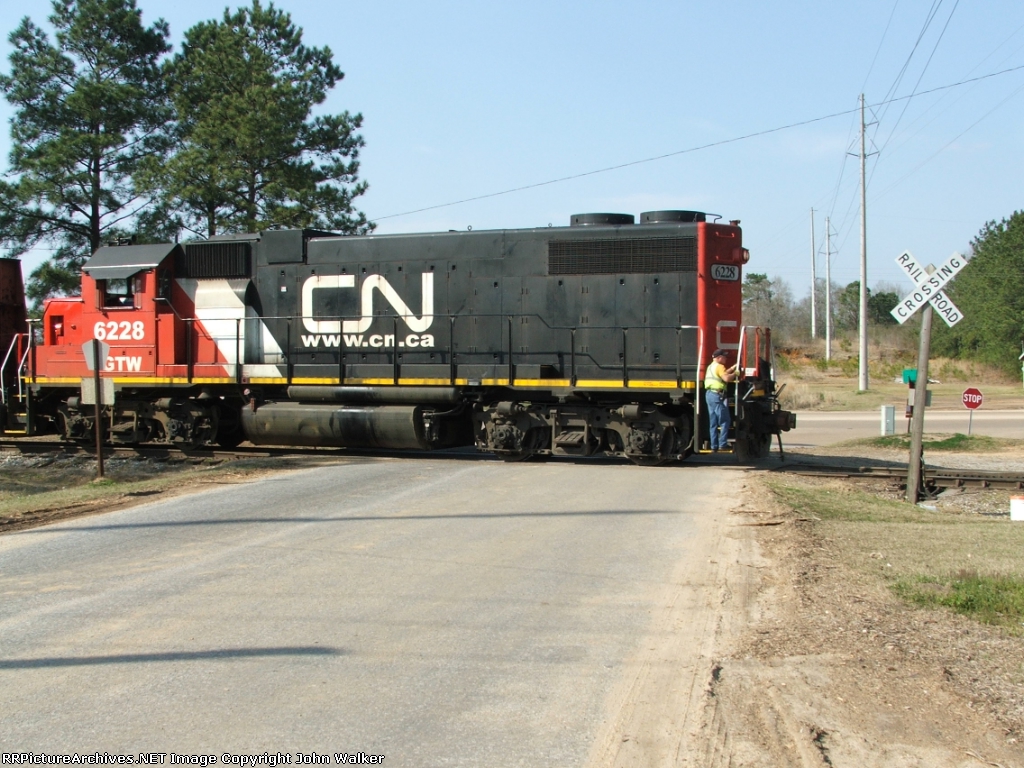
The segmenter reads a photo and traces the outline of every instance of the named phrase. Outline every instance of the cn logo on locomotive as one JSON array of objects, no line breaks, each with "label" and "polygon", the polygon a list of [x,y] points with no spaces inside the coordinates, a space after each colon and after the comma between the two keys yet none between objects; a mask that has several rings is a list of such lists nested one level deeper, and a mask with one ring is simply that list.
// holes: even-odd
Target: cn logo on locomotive
[{"label": "cn logo on locomotive", "polygon": [[434,273],[424,271],[421,278],[422,304],[420,317],[414,313],[384,276],[377,274],[368,275],[362,283],[360,295],[360,320],[318,320],[313,315],[314,291],[319,290],[355,288],[355,275],[313,275],[304,282],[301,291],[301,307],[303,323],[306,329],[316,337],[302,335],[304,346],[316,346],[322,337],[327,345],[327,338],[334,339],[344,333],[347,343],[350,334],[358,335],[359,341],[355,346],[393,346],[393,341],[389,344],[375,344],[373,336],[364,344],[361,335],[369,331],[374,319],[374,292],[378,291],[413,332],[422,334],[414,344],[408,341],[400,346],[433,346],[433,337],[423,333],[431,327],[434,319]]}]

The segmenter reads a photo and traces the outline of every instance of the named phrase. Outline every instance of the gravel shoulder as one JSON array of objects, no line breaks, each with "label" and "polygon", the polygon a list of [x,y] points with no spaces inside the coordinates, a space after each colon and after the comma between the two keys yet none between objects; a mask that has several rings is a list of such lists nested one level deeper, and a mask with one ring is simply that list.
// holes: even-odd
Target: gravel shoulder
[{"label": "gravel shoulder", "polygon": [[[821,520],[792,504],[783,504],[771,487],[778,477],[751,473],[740,514],[746,515],[764,565],[756,570],[758,608],[749,614],[756,617],[727,643],[705,692],[702,728],[691,748],[705,766],[1023,766],[1024,758],[1024,635],[1004,628],[986,625],[943,609],[917,608],[896,597],[891,587],[895,571],[913,573],[973,563],[1024,576],[1024,532],[1008,521],[1009,491],[983,491],[949,494],[919,512],[922,518],[900,523]],[[881,485],[801,478],[792,481],[815,492],[834,494],[837,508],[866,492],[883,501],[899,499],[900,490]],[[1008,471],[1024,468],[1024,453],[1017,449],[988,454],[933,455],[931,464]],[[901,454],[864,456],[858,448],[833,447],[812,452],[826,462],[898,461]]]}]

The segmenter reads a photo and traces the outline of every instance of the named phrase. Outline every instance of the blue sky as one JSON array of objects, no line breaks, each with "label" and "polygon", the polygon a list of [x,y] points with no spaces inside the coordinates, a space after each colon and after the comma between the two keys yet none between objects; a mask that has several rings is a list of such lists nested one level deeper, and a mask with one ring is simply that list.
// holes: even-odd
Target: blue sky
[{"label": "blue sky", "polygon": [[[1024,3],[1001,0],[970,4],[952,0],[863,0],[854,4],[787,0],[709,4],[678,2],[455,2],[286,0],[278,3],[304,31],[307,45],[329,45],[346,76],[322,109],[364,115],[361,176],[371,189],[358,203],[382,233],[566,225],[572,213],[597,211],[632,212],[668,208],[699,209],[742,221],[753,270],[785,279],[798,297],[807,293],[810,280],[810,208],[815,207],[819,277],[824,274],[824,216],[830,212],[834,231],[833,280],[842,285],[859,277],[859,235],[856,145],[856,113],[614,170],[467,203],[398,216],[407,212],[657,157],[855,109],[860,92],[870,105],[1024,65]],[[895,266],[894,258],[907,248],[922,262],[940,262],[955,250],[963,251],[985,222],[1024,208],[1024,68],[1010,73],[869,109],[869,151],[882,151],[868,160],[868,282],[911,287]],[[146,20],[167,19],[175,44],[193,23],[220,15],[225,5],[191,0],[138,0]],[[51,9],[45,0],[0,1],[3,67],[10,49],[5,37],[25,14],[42,24]],[[0,152],[5,158],[10,146],[6,128],[0,134]],[[4,102],[0,114],[5,126],[12,113]]]}]

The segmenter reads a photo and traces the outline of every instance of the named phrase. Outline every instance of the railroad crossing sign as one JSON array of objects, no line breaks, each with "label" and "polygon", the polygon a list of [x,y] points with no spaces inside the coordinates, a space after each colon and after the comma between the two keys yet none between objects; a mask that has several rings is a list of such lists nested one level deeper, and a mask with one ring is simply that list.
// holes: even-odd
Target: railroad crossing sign
[{"label": "railroad crossing sign", "polygon": [[983,394],[979,389],[971,387],[967,389],[963,392],[962,399],[963,404],[967,409],[974,410],[981,407],[983,400]]},{"label": "railroad crossing sign", "polygon": [[930,303],[950,328],[963,319],[962,313],[941,289],[944,285],[966,266],[967,260],[957,252],[952,255],[936,269],[930,273],[915,259],[909,251],[905,251],[895,260],[916,285],[916,289],[906,296],[890,313],[901,325],[926,303]]}]

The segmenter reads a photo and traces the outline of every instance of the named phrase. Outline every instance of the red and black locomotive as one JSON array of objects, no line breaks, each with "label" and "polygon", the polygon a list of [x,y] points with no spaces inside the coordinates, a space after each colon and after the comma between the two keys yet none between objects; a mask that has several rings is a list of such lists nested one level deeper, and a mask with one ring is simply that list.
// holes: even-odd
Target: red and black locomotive
[{"label": "red and black locomotive", "polygon": [[651,464],[685,457],[703,446],[708,428],[702,405],[702,376],[713,348],[729,349],[745,376],[732,386],[733,442],[740,456],[764,456],[774,436],[794,426],[796,419],[777,404],[769,330],[742,325],[742,272],[748,258],[738,222],[714,223],[698,212],[660,211],[641,214],[579,214],[568,227],[396,235],[341,236],[311,230],[273,230],[182,244],[108,246],[99,249],[83,267],[81,296],[49,299],[31,334],[8,318],[3,339],[4,424],[9,432],[55,432],[70,440],[92,440],[96,391],[82,346],[94,338],[106,344],[101,373],[102,433],[112,443],[317,445],[360,448],[429,449],[471,444],[513,460],[539,455],[589,456],[601,452]]}]

